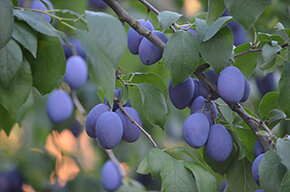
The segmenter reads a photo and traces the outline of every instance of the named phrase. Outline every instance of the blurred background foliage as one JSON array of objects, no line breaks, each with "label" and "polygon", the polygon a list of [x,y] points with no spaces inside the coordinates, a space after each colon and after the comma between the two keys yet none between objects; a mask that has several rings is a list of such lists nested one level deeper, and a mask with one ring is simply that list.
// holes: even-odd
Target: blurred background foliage
[{"label": "blurred background foliage", "polygon": [[[88,137],[84,130],[84,120],[78,111],[75,111],[71,118],[60,124],[53,124],[49,119],[46,112],[46,102],[48,95],[42,96],[34,89],[25,105],[25,115],[20,123],[15,123],[8,137],[4,130],[0,130],[0,185],[4,183],[2,178],[11,178],[15,186],[21,185],[23,191],[102,191],[100,176],[102,166],[108,158],[105,152],[98,145],[96,141]],[[115,154],[122,164],[130,178],[137,180],[143,184],[147,190],[160,190],[160,180],[152,180],[150,175],[144,176],[136,173],[138,165],[146,155],[151,144],[143,134],[136,143],[129,144],[123,141],[114,149]],[[169,148],[175,146],[186,146],[182,134],[182,125],[189,113],[188,108],[181,111],[174,108],[169,100],[167,100],[168,112],[165,130],[156,129],[151,133],[160,148]],[[259,102],[263,95],[268,92],[277,90],[278,80],[280,75],[279,70],[265,76],[257,69],[250,79],[251,91],[251,98],[243,105],[258,114]],[[255,30],[272,34],[274,25],[278,22],[283,23],[286,29],[290,27],[288,7],[289,1],[285,0],[273,0],[267,9],[258,20],[255,26]],[[207,0],[174,0],[158,1],[150,0],[152,4],[161,11],[166,10],[174,11],[184,15],[177,23],[184,24],[198,14],[207,10]],[[162,64],[162,60],[157,64],[149,66],[143,65],[137,56],[130,53],[127,48],[120,63],[120,68],[125,75],[135,72],[148,72],[155,73],[161,76],[167,85],[170,78]],[[69,9],[82,14],[84,10],[101,11],[114,15],[113,11],[105,5],[93,4],[88,0],[50,0],[56,9]],[[89,79],[86,84],[76,92],[87,113],[97,104],[102,102],[98,96],[98,89]],[[147,8],[137,0],[121,0],[120,4],[134,17],[138,19],[147,18]],[[58,29],[64,31],[71,42],[75,41],[75,34],[69,28],[54,20],[53,25]],[[284,121],[275,128],[278,135],[290,134],[289,122]],[[148,19],[153,23],[155,29],[159,28],[157,16],[150,11]],[[232,112],[226,107],[220,108],[228,120],[233,118]],[[253,41],[253,28],[246,32],[248,41]],[[195,150],[189,149],[198,157],[202,157],[202,149]],[[179,159],[190,159],[179,154],[173,154]],[[24,1],[24,6],[29,6],[30,0]],[[215,174],[219,183],[223,178]],[[125,23],[126,32],[130,26]],[[64,83],[59,86],[67,88]],[[170,30],[166,31],[170,38]],[[223,103],[219,99],[217,103]]]}]

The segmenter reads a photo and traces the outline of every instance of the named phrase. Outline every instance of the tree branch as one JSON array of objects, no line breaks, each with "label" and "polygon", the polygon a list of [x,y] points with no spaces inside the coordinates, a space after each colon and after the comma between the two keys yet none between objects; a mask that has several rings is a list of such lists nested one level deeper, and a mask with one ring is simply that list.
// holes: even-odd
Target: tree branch
[{"label": "tree branch", "polygon": [[104,0],[105,3],[109,5],[118,16],[120,20],[126,22],[135,30],[141,35],[142,35],[149,40],[156,46],[161,50],[163,50],[164,49],[166,44],[158,37],[152,33],[152,32],[142,25],[134,18],[115,0]]},{"label": "tree branch", "polygon": [[145,129],[140,126],[126,111],[123,107],[119,99],[115,97],[114,100],[118,105],[121,111],[129,118],[131,122],[137,126],[145,135],[148,138],[155,148],[158,148],[157,144],[155,142],[152,138],[150,134],[145,131]]}]

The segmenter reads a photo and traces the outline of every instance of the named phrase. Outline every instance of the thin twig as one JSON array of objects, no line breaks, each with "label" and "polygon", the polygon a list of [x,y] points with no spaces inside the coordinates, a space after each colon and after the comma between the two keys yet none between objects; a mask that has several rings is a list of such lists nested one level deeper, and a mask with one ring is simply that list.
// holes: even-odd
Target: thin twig
[{"label": "thin twig", "polygon": [[85,118],[87,116],[86,111],[80,102],[77,96],[75,91],[73,90],[71,90],[71,93],[73,101],[78,110],[82,113]]},{"label": "thin twig", "polygon": [[131,122],[137,126],[145,135],[148,138],[155,148],[158,148],[157,144],[155,142],[152,138],[150,134],[146,132],[146,130],[135,121],[126,111],[123,107],[120,101],[116,96],[114,99],[114,100],[118,105],[121,111],[129,118]]},{"label": "thin twig", "polygon": [[267,133],[268,133],[270,137],[275,139],[276,141],[278,139],[272,132],[265,123],[265,122],[254,117],[250,117],[251,119],[260,125],[260,127],[264,128]]},{"label": "thin twig", "polygon": [[[262,51],[262,49],[254,49],[250,48],[250,49],[240,53],[237,54],[233,57],[235,58],[249,53],[258,52]],[[283,43],[285,44],[281,44],[282,49],[283,48],[289,46],[289,43]]]},{"label": "thin twig", "polygon": [[121,164],[115,156],[112,150],[111,149],[109,150],[105,150],[109,157],[118,168],[120,173],[122,177],[122,178],[126,177],[126,173],[122,166],[121,165]]},{"label": "thin twig", "polygon": [[[157,15],[161,14],[160,13],[159,10],[158,10],[148,2],[145,0],[138,0],[147,7],[147,9],[152,11]],[[171,24],[170,28],[173,33],[177,32],[176,31],[176,30]],[[174,26],[174,23],[173,24]]]}]

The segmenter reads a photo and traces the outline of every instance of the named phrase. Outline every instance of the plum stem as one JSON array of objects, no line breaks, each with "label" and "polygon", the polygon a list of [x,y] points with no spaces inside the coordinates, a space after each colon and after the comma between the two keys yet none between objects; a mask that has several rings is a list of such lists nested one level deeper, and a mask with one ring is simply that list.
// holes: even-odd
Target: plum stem
[{"label": "plum stem", "polygon": [[82,113],[85,118],[86,116],[86,111],[80,102],[77,96],[75,91],[73,90],[71,90],[71,93],[73,101],[78,110]]},{"label": "plum stem", "polygon": [[115,156],[112,150],[111,149],[109,150],[105,150],[109,157],[118,168],[120,173],[122,177],[122,178],[126,177],[126,173],[122,166],[121,165],[121,164],[117,158]]},{"label": "plum stem", "polygon": [[114,99],[114,100],[118,105],[121,111],[128,117],[130,121],[138,127],[145,135],[150,141],[156,149],[157,148],[159,147],[157,145],[149,133],[141,126],[129,115],[123,107],[120,101],[116,96]]}]

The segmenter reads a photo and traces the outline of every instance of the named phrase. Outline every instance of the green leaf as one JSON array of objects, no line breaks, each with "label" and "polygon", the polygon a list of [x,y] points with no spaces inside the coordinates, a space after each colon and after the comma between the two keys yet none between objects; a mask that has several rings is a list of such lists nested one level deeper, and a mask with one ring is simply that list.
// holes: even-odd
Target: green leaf
[{"label": "green leaf", "polygon": [[259,188],[258,187],[258,186],[253,179],[252,174],[251,167],[251,163],[245,158],[241,160],[239,160],[236,158],[231,164],[228,169],[226,175],[228,186],[229,190],[232,191],[237,192],[254,191]]},{"label": "green leaf", "polygon": [[245,122],[242,119],[242,123],[238,126],[239,125],[233,126],[232,127],[232,128],[238,136],[242,143],[246,151],[246,155],[247,159],[251,162],[253,162],[255,158],[254,151],[254,145],[257,139],[256,135],[255,135]]},{"label": "green leaf", "polygon": [[12,34],[14,18],[13,15],[13,5],[11,1],[7,0],[1,0],[0,3],[0,22],[1,26],[0,35],[0,49],[1,49],[8,43],[11,38]]},{"label": "green leaf", "polygon": [[289,141],[285,141],[281,139],[278,139],[277,144],[277,153],[281,160],[281,163],[286,166],[287,170],[290,171],[290,155],[289,151],[290,147],[290,143]]},{"label": "green leaf", "polygon": [[59,39],[60,38],[48,36],[47,35],[39,34],[38,39],[38,44],[37,55],[36,60],[32,57],[27,56],[28,59],[31,66],[32,73],[33,77],[33,86],[37,88],[39,92],[43,95],[48,93],[52,91],[61,81],[65,73],[66,67],[66,61],[64,56],[64,52]]},{"label": "green leaf", "polygon": [[196,18],[197,38],[198,45],[200,53],[207,63],[209,63],[214,69],[217,74],[223,69],[224,69],[231,56],[232,52],[233,44],[233,36],[231,30],[226,26],[221,29],[214,37],[209,40],[205,42],[201,41],[204,39],[205,34],[208,29],[208,27],[205,20],[200,19]]},{"label": "green leaf", "polygon": [[167,71],[172,78],[172,82],[173,86],[176,86],[177,84],[182,82],[186,80],[189,76],[190,72],[192,72],[198,67],[199,61],[199,53],[197,45],[196,40],[192,34],[186,31],[176,31],[178,32],[174,33],[167,43],[164,51],[163,56],[164,65]]},{"label": "green leaf", "polygon": [[238,160],[240,160],[244,158],[246,154],[246,151],[241,141],[241,140],[238,135],[234,130],[230,129],[228,129],[230,132],[232,136],[233,140],[233,142],[237,145],[238,149]]},{"label": "green leaf", "polygon": [[166,161],[167,162],[171,158],[167,153],[163,152],[159,149],[155,148],[149,150],[147,156],[147,160],[151,174],[152,174],[152,179],[154,179],[160,177],[160,174],[162,167]]},{"label": "green leaf", "polygon": [[116,192],[146,192],[146,190],[144,186],[139,182],[135,180],[128,178],[126,178],[126,181],[120,186]]},{"label": "green leaf", "polygon": [[280,80],[279,81],[279,92],[278,103],[280,107],[287,116],[288,117],[290,117],[290,99],[289,101],[290,95],[289,83],[290,81],[290,62],[286,61],[285,60],[284,64]]},{"label": "green leaf", "polygon": [[273,127],[276,125],[282,120],[286,118],[286,116],[284,112],[280,110],[276,109],[272,109],[268,114],[266,118],[267,120],[268,118],[269,124],[268,122],[268,127],[272,128]]},{"label": "green leaf", "polygon": [[1,49],[0,50],[0,84],[1,82],[3,86],[7,86],[8,87],[11,82],[15,77],[20,70],[21,70],[22,62],[22,53],[20,48],[18,44],[12,39]]},{"label": "green leaf", "polygon": [[[252,74],[256,67],[257,63],[257,52],[251,52],[238,57],[235,57],[235,63],[232,65],[240,69],[241,72],[248,78],[250,78]],[[252,46],[248,43],[239,46],[234,49],[234,53],[237,54],[241,53],[250,49],[251,47]]]},{"label": "green leaf", "polygon": [[175,12],[167,11],[163,11],[157,16],[159,21],[161,30],[164,31],[168,28],[179,19],[182,15]]},{"label": "green leaf", "polygon": [[289,192],[290,190],[290,172],[288,171],[284,176],[284,177],[282,181],[281,188],[281,192]]},{"label": "green leaf", "polygon": [[233,20],[233,17],[229,16],[225,16],[220,18],[219,18],[209,27],[208,28],[203,39],[203,42],[205,42],[209,40],[221,29],[228,23]]},{"label": "green leaf", "polygon": [[224,11],[226,7],[225,8],[224,1],[222,0],[209,0],[208,3],[208,13],[207,18],[206,20],[208,25],[211,26],[214,22],[215,21],[221,16]]},{"label": "green leaf", "polygon": [[28,62],[24,59],[22,65],[22,67],[17,75],[10,83],[8,87],[4,86],[3,83],[0,83],[0,102],[3,107],[9,112],[10,116],[14,117],[19,108],[24,104],[28,97],[32,88],[32,81],[31,70]]},{"label": "green leaf", "polygon": [[163,163],[162,169],[160,174],[162,179],[162,187],[164,192],[198,192],[197,185],[196,187],[196,182],[192,174],[185,168],[183,164],[175,159],[171,158],[164,162]]},{"label": "green leaf", "polygon": [[55,37],[59,37],[63,39],[65,39],[65,34],[62,32],[57,30],[50,24],[39,14],[31,11],[19,10],[14,10],[14,14],[19,20],[23,20],[35,30],[46,35]]},{"label": "green leaf", "polygon": [[16,122],[10,115],[4,107],[0,104],[0,130],[3,129],[9,137],[9,135],[12,129],[15,122]]},{"label": "green leaf", "polygon": [[129,79],[131,83],[146,83],[154,85],[159,88],[162,92],[166,100],[168,93],[167,85],[164,82],[162,78],[158,75],[153,73],[146,73],[136,72],[129,74],[128,80]]},{"label": "green leaf", "polygon": [[214,176],[209,172],[205,170],[201,167],[194,163],[184,162],[185,167],[189,169],[193,174],[196,181],[196,183],[198,191],[213,192],[217,191],[216,190],[216,180]]},{"label": "green leaf", "polygon": [[280,108],[277,101],[278,101],[278,96],[280,95],[276,92],[269,92],[263,97],[259,105],[259,112],[262,118],[262,119],[266,119],[265,118],[272,109],[280,109]]},{"label": "green leaf", "polygon": [[234,145],[233,149],[230,156],[229,157],[226,161],[218,163],[212,160],[208,155],[205,149],[205,146],[203,149],[203,157],[206,162],[212,169],[212,170],[221,175],[224,175],[226,172],[232,161],[237,154],[237,147]]},{"label": "green leaf", "polygon": [[79,37],[81,43],[86,53],[89,60],[88,68],[90,77],[95,85],[102,91],[109,101],[112,101],[113,99],[115,87],[115,71],[125,50],[127,46],[126,35],[124,28],[120,21],[114,17],[106,13],[86,11],[85,16],[88,26],[89,31],[79,30],[76,31]]},{"label": "green leaf", "polygon": [[248,0],[240,1],[224,0],[224,2],[227,8],[229,8],[230,13],[234,18],[237,22],[238,22],[243,26],[245,30],[248,30],[254,23],[265,10],[270,2],[267,0]]},{"label": "green leaf", "polygon": [[139,165],[137,170],[136,172],[140,174],[146,175],[150,173],[150,170],[149,165],[147,159],[147,157],[143,159]]},{"label": "green leaf", "polygon": [[25,23],[23,22],[19,22],[15,21],[13,27],[13,35],[12,33],[13,38],[26,48],[36,59],[37,49],[37,39],[36,32]]},{"label": "green leaf", "polygon": [[142,98],[141,94],[139,90],[136,86],[131,87],[130,85],[129,88],[129,99],[132,107],[137,110],[141,118],[142,124],[142,126],[147,132],[151,133],[153,131],[154,127],[147,119],[144,114],[143,111],[143,105]]},{"label": "green leaf", "polygon": [[140,91],[142,98],[143,113],[148,120],[148,121],[154,125],[157,125],[164,129],[165,120],[166,120],[167,107],[164,96],[163,95],[159,88],[155,86],[150,84],[143,83],[141,84],[135,84],[138,88]]},{"label": "green leaf", "polygon": [[262,55],[265,62],[259,67],[263,70],[268,69],[272,67],[272,63],[270,62],[276,57],[274,56],[278,53],[277,52],[281,51],[282,47],[278,45],[273,47],[271,45],[267,44],[265,44],[262,48]]},{"label": "green leaf", "polygon": [[25,116],[29,110],[34,104],[34,97],[32,91],[31,91],[29,95],[29,96],[26,101],[19,109],[14,118],[19,124],[20,122]]},{"label": "green leaf", "polygon": [[286,170],[285,166],[281,164],[281,161],[277,153],[277,151],[271,151],[266,154],[265,154],[260,162],[259,167],[259,177],[261,188],[265,190],[266,191],[280,191],[281,189],[281,183]]}]

